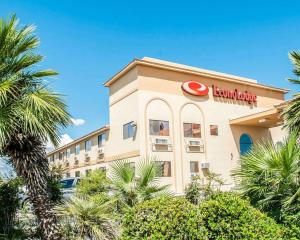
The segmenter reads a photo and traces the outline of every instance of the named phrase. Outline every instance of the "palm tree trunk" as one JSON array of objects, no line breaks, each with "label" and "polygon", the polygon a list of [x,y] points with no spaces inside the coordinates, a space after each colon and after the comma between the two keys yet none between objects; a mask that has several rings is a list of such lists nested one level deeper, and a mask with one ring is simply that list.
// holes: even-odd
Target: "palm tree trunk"
[{"label": "palm tree trunk", "polygon": [[62,239],[56,217],[53,210],[53,204],[49,197],[47,189],[47,178],[49,174],[49,165],[46,156],[45,148],[42,141],[33,136],[19,134],[11,140],[6,147],[5,152],[9,154],[9,158],[17,173],[17,175],[22,177],[27,188],[29,197],[33,206],[33,208],[39,222],[40,229],[45,239],[52,240]]}]

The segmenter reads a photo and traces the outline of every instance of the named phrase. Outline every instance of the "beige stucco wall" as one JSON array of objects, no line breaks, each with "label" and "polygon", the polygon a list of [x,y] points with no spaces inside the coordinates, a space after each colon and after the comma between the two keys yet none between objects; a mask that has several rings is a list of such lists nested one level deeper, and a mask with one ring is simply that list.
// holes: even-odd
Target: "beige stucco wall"
[{"label": "beige stucco wall", "polygon": [[[160,184],[171,184],[171,190],[179,194],[183,192],[185,187],[190,181],[191,177],[190,168],[190,161],[206,162],[210,163],[210,171],[221,174],[226,183],[225,189],[230,189],[234,184],[230,171],[235,168],[239,162],[239,139],[242,133],[248,133],[252,138],[254,142],[264,139],[272,139],[276,142],[281,140],[284,134],[279,128],[270,129],[266,128],[229,125],[229,120],[234,118],[272,108],[276,104],[280,103],[285,99],[282,92],[253,85],[249,82],[234,83],[216,78],[207,77],[148,66],[137,65],[124,74],[110,86],[109,101],[110,105],[109,110],[110,127],[106,144],[103,148],[105,153],[105,163],[99,163],[87,166],[83,165],[79,168],[84,173],[85,169],[92,169],[105,166],[109,169],[110,163],[117,159],[127,158],[133,162],[138,162],[141,157],[157,157],[162,161],[171,161],[171,177],[164,177],[160,179]],[[149,135],[149,119],[169,121],[171,136],[167,137],[170,144],[168,151],[156,151],[153,147],[154,137]],[[245,102],[239,102],[213,97],[211,88],[213,84],[225,89],[236,89],[251,92],[257,95],[257,102],[254,106]],[[204,146],[204,152],[188,152],[186,144],[187,140],[183,135],[183,123],[196,123],[201,124],[201,142]],[[198,81],[209,86],[209,96],[195,97],[182,91],[181,86],[184,81]],[[134,120],[137,124],[137,130],[134,138],[123,139],[123,125]],[[210,125],[218,125],[219,136],[210,136]],[[94,144],[90,153],[92,159],[96,159],[98,146]],[[84,159],[86,154],[82,149],[79,158]],[[78,169],[70,169],[71,177]],[[74,154],[71,154],[71,162],[74,158]],[[204,173],[200,169],[200,176]],[[97,140],[95,135],[93,142]],[[84,149],[84,141],[81,148]]]}]

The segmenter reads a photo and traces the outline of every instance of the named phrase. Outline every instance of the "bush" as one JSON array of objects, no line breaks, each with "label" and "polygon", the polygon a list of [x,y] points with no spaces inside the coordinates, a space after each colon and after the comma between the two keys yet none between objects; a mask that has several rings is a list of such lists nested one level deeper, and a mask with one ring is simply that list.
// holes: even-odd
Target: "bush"
[{"label": "bush", "polygon": [[122,226],[123,224],[123,230],[122,239],[126,240],[139,239],[159,239],[163,240],[172,239],[207,239],[205,230],[202,226],[197,215],[197,207],[193,205],[183,198],[159,198],[155,199],[149,200],[135,206],[126,213],[123,219]]},{"label": "bush", "polygon": [[251,206],[248,201],[244,200],[232,193],[222,193],[211,196],[209,200],[203,202],[199,207],[202,222],[204,222],[204,226],[208,231],[209,239],[282,239],[284,231],[275,221]]},{"label": "bush", "polygon": [[199,176],[193,178],[192,180],[185,189],[185,198],[192,203],[196,205],[200,203],[202,201],[208,198],[213,194],[220,192],[220,187],[224,184],[224,180],[219,176],[221,175],[212,172],[208,172],[203,178]]},{"label": "bush", "polygon": [[15,179],[11,179],[6,181],[1,180],[0,185],[0,234],[5,234],[9,235],[12,233],[15,221],[16,213],[18,208],[20,204],[19,195],[19,189],[18,189],[21,183],[20,179],[16,178]]},{"label": "bush", "polygon": [[84,196],[89,195],[91,196],[94,195],[101,193],[108,192],[109,185],[110,181],[109,180],[106,176],[106,172],[102,170],[95,170],[88,174],[88,176],[81,180],[77,187],[77,191],[79,194]]}]

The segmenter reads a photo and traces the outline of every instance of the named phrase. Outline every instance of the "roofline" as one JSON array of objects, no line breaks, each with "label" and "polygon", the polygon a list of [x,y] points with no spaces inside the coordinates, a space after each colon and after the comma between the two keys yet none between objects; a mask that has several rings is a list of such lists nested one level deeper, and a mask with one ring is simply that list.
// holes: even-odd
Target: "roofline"
[{"label": "roofline", "polygon": [[248,118],[253,117],[257,117],[264,116],[266,114],[274,114],[279,112],[279,109],[277,108],[272,108],[270,109],[265,110],[255,113],[249,114],[235,118],[231,119],[229,119],[229,124],[235,124],[239,122],[244,119],[248,120]]},{"label": "roofline", "polygon": [[197,70],[188,68],[188,67],[170,65],[158,62],[155,62],[143,59],[134,59],[122,69],[107,81],[104,84],[104,86],[109,87],[121,77],[138,65],[146,66],[150,67],[154,67],[166,70],[173,71],[190,74],[210,78],[215,78],[226,81],[256,87],[284,93],[291,91],[289,89],[273,87],[268,85],[251,82],[249,80],[253,81],[253,79],[250,79],[233,75],[226,74],[202,69]]},{"label": "roofline", "polygon": [[109,125],[106,125],[102,127],[81,137],[77,139],[76,139],[71,142],[60,147],[55,149],[50,152],[47,153],[47,156],[54,154],[61,151],[62,150],[71,146],[82,141],[91,137],[97,134],[102,133],[110,129]]}]

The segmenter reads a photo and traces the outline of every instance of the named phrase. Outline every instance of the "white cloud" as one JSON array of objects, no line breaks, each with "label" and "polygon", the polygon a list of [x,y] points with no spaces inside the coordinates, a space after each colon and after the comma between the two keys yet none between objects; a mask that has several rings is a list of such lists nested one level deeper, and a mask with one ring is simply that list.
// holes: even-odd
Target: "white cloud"
[{"label": "white cloud", "polygon": [[67,134],[63,134],[62,136],[61,134],[60,143],[59,145],[62,146],[67,144],[73,141],[73,139]]},{"label": "white cloud", "polygon": [[83,119],[77,119],[71,118],[72,123],[76,126],[80,126],[84,124],[85,124],[85,120]]},{"label": "white cloud", "polygon": [[[60,147],[69,143],[73,141],[73,140],[68,134],[64,134],[60,136],[60,138],[59,147]],[[49,139],[46,144],[46,152],[49,152],[55,149],[53,145]]]}]

